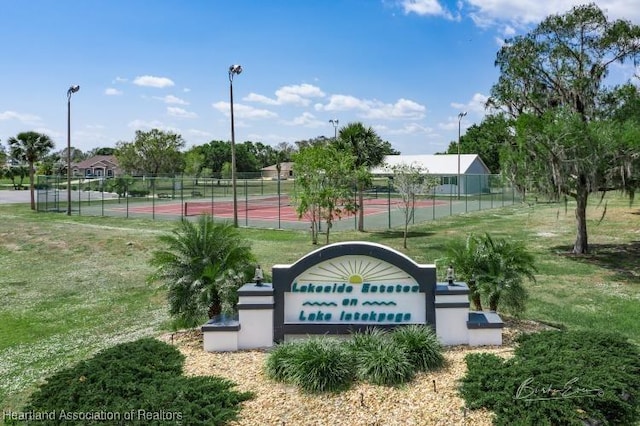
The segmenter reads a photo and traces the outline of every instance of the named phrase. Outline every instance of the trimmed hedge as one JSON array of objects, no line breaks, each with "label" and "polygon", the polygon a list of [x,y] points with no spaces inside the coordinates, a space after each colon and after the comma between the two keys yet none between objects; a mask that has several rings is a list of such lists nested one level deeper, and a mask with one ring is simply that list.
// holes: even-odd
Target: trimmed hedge
[{"label": "trimmed hedge", "polygon": [[461,384],[460,392],[468,408],[486,408],[495,412],[495,425],[630,425],[640,420],[640,349],[620,335],[591,331],[547,331],[519,337],[513,358],[505,360],[492,354],[469,354],[466,358],[468,371]]},{"label": "trimmed hedge", "polygon": [[[152,338],[144,338],[137,341],[117,345],[99,353],[89,360],[83,361],[73,367],[54,373],[31,397],[24,412],[56,412],[56,418],[37,423],[46,425],[69,424],[85,425],[90,424],[164,425],[168,424],[221,425],[236,418],[242,402],[253,397],[252,393],[233,391],[234,383],[217,377],[186,377],[182,375],[184,356],[174,347]],[[92,413],[111,413],[112,419],[106,423],[102,420],[87,418]],[[84,417],[74,419],[73,415]]]}]

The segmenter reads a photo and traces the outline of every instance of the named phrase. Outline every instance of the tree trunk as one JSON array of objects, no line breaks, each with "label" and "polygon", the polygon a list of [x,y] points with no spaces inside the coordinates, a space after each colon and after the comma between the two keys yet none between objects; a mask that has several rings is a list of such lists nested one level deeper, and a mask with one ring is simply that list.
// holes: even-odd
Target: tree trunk
[{"label": "tree trunk", "polygon": [[496,312],[498,308],[499,296],[495,295],[493,295],[489,297],[489,307],[490,311]]},{"label": "tree trunk", "polygon": [[478,290],[476,281],[472,279],[467,282],[470,292],[471,297],[474,307],[477,311],[481,311],[483,310],[481,300],[481,296]]},{"label": "tree trunk", "polygon": [[222,306],[220,298],[216,293],[213,298],[208,310],[208,315],[209,319],[221,314],[222,310]]},{"label": "tree trunk", "polygon": [[577,228],[577,234],[573,250],[574,254],[588,254],[588,238],[587,231],[586,212],[588,197],[588,193],[587,188],[579,185],[576,192],[576,200],[577,204],[575,212]]},{"label": "tree trunk", "polygon": [[406,219],[405,221],[404,232],[403,242],[403,246],[406,250],[407,246],[408,226],[408,222]]}]

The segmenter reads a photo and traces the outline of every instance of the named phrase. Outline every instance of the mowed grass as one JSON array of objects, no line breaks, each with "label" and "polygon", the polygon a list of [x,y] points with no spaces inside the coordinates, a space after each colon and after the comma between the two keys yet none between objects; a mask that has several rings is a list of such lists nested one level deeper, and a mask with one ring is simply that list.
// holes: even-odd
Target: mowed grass
[{"label": "mowed grass", "polygon": [[[151,253],[159,247],[157,236],[174,228],[174,223],[150,220],[68,216],[58,213],[33,213],[24,205],[0,205],[0,378],[0,404],[4,410],[19,410],[38,383],[55,370],[91,356],[99,350],[117,343],[170,331],[164,292],[145,281],[152,270],[148,263]],[[640,345],[640,208],[613,194],[607,197],[607,213],[603,222],[598,221],[604,208],[594,197],[588,211],[591,254],[587,256],[567,255],[575,238],[574,205],[554,204],[522,205],[452,217],[412,226],[407,250],[402,249],[402,232],[396,229],[382,232],[332,232],[331,242],[358,240],[378,242],[404,252],[418,262],[444,264],[445,248],[451,240],[465,238],[471,231],[524,241],[536,257],[538,268],[537,283],[526,284],[532,296],[525,317],[568,328],[588,328],[619,331]],[[268,274],[274,264],[291,263],[314,249],[306,231],[242,229],[242,233],[251,243],[258,260]],[[439,270],[439,278],[444,278],[444,270]]]}]

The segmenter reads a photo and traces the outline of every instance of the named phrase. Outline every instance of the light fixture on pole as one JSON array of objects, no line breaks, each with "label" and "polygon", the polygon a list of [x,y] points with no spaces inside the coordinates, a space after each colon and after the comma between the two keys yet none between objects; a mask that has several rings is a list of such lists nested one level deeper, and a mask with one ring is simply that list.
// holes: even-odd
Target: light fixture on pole
[{"label": "light fixture on pole", "polygon": [[467,115],[467,112],[462,112],[458,114],[458,135],[457,154],[458,158],[457,173],[457,198],[460,199],[460,185],[461,173],[460,166],[461,168],[460,161],[460,145],[461,121],[463,117]]},{"label": "light fixture on pole", "polygon": [[242,65],[231,65],[229,68],[230,94],[230,104],[231,126],[231,170],[232,182],[233,204],[233,219],[234,227],[238,228],[237,192],[236,179],[236,161],[235,142],[234,119],[233,90],[233,76],[242,73]]},{"label": "light fixture on pole", "polygon": [[67,162],[67,215],[71,215],[71,135],[70,137],[71,129],[71,102],[70,102],[72,94],[78,92],[81,86],[77,85],[72,85],[67,92],[68,101],[67,106]]},{"label": "light fixture on pole", "polygon": [[330,119],[329,121],[334,127],[334,139],[337,139],[337,129],[339,124],[339,120],[337,119]]}]

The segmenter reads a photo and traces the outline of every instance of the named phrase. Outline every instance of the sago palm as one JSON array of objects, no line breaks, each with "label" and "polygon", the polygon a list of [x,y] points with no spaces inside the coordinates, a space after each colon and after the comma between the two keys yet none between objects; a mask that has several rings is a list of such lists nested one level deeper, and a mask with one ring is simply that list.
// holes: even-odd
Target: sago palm
[{"label": "sago palm", "polygon": [[207,313],[209,318],[221,313],[222,301],[219,286],[229,271],[247,271],[254,260],[250,247],[235,228],[230,224],[215,223],[210,215],[201,215],[195,223],[185,220],[170,234],[159,236],[160,241],[166,245],[166,249],[157,251],[153,253],[150,263],[158,269],[150,278],[151,282],[159,280],[164,282],[168,291],[169,312],[186,327],[196,326]]},{"label": "sago palm", "polygon": [[495,240],[488,234],[481,237],[485,253],[482,271],[479,280],[481,293],[487,297],[490,310],[497,311],[499,302],[507,310],[514,314],[522,313],[525,308],[525,303],[528,296],[523,284],[525,278],[535,282],[535,274],[536,270],[534,258],[521,243],[508,241],[504,238]]},{"label": "sago palm", "polygon": [[463,241],[454,241],[447,246],[447,256],[448,262],[454,266],[455,274],[461,279],[467,282],[469,289],[472,302],[476,310],[482,310],[481,294],[479,290],[477,279],[481,272],[483,267],[483,261],[484,255],[482,241],[480,237],[474,235],[470,235]]}]

